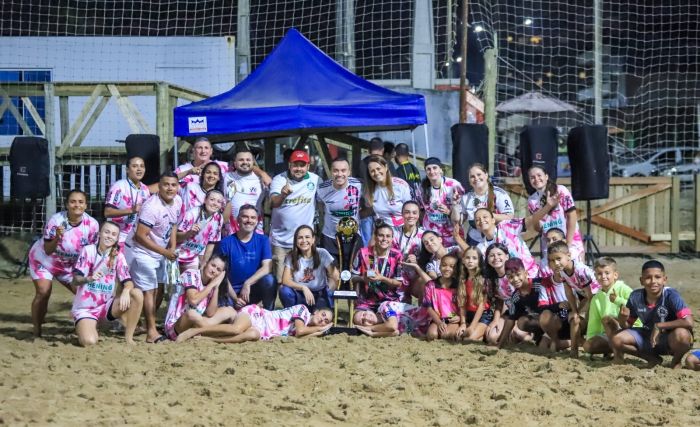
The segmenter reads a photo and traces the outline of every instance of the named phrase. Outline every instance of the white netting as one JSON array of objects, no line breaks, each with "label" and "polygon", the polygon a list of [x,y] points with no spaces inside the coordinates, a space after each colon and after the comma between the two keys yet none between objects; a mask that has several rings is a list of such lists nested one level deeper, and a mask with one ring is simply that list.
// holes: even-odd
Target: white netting
[{"label": "white netting", "polygon": [[[613,141],[613,174],[662,174],[673,165],[668,162],[692,162],[700,143],[698,132],[698,111],[700,107],[700,5],[697,1],[669,2],[602,0],[601,4],[603,68],[602,73],[602,89],[603,123],[607,125]],[[511,115],[499,114],[499,153],[512,158],[518,142],[517,131],[524,124],[535,122],[553,124],[560,128],[563,139],[571,126],[594,123],[593,73],[594,69],[594,4],[593,0],[559,1],[533,0],[518,2],[500,0],[470,2],[472,22],[470,36],[477,36],[483,49],[493,47],[496,39],[498,51],[498,67],[497,104],[530,91],[536,91],[579,108],[577,113]],[[631,172],[619,167],[629,161],[640,162],[659,150],[673,147],[688,149],[666,157],[645,171]]]}]

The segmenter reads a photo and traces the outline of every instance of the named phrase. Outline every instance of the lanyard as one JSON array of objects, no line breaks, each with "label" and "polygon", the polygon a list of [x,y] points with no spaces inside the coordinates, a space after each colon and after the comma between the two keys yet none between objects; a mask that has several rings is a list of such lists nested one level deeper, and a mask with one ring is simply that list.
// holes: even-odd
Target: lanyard
[{"label": "lanyard", "polygon": [[[385,273],[389,264],[389,257],[388,253],[387,256],[383,257],[376,256],[374,254],[370,255],[370,270],[374,270],[378,268],[382,259],[384,260],[383,266],[382,264],[380,271],[377,272],[382,276],[386,277]],[[375,265],[375,261],[376,259],[376,263]]]},{"label": "lanyard", "polygon": [[[399,246],[399,247],[404,256],[408,254],[411,246],[411,242],[416,235],[418,230],[418,226],[416,225],[411,235],[407,236],[405,234],[402,229],[400,237]],[[404,243],[404,237],[407,237],[407,240],[405,246]]]}]

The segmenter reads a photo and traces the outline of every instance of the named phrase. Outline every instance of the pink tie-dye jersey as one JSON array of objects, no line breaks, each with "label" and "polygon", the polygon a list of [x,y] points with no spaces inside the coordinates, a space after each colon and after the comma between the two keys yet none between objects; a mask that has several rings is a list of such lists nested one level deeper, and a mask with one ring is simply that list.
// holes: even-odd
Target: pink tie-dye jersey
[{"label": "pink tie-dye jersey", "polygon": [[188,210],[178,227],[178,232],[186,232],[192,229],[195,224],[199,224],[200,230],[195,236],[181,243],[178,247],[179,252],[178,261],[183,264],[187,264],[192,262],[199,256],[203,254],[206,248],[209,243],[217,242],[221,240],[221,231],[223,224],[223,215],[217,212],[208,217],[204,217],[202,206]]},{"label": "pink tie-dye jersey", "polygon": [[195,306],[191,306],[187,301],[186,293],[188,289],[193,289],[200,293],[205,287],[201,279],[201,275],[199,269],[189,269],[181,274],[176,283],[175,291],[171,296],[164,324],[164,328],[167,335],[170,339],[174,340],[178,337],[175,331],[175,324],[187,309],[195,309],[200,315],[204,314],[213,296],[215,289]]},{"label": "pink tie-dye jersey", "polygon": [[449,288],[440,288],[436,286],[436,280],[431,280],[425,287],[423,303],[422,303],[424,307],[433,309],[441,319],[447,319],[459,315],[459,310],[457,300],[457,290]]},{"label": "pink tie-dye jersey", "polygon": [[379,307],[377,313],[384,322],[388,321],[390,317],[397,317],[399,333],[413,334],[417,336],[424,336],[431,322],[431,318],[428,312],[427,308],[394,301],[385,301]]},{"label": "pink tie-dye jersey", "polygon": [[[85,212],[78,224],[74,226],[68,223],[67,212],[63,211],[53,215],[44,227],[43,238],[36,241],[30,250],[28,260],[30,273],[33,279],[46,279],[51,280],[53,276],[66,285],[72,280],[73,269],[83,247],[97,242],[99,227],[98,222]],[[64,227],[64,233],[57,245],[55,251],[50,255],[46,254],[44,248],[45,241],[55,239],[57,227]]]},{"label": "pink tie-dye jersey", "polygon": [[[105,205],[120,210],[127,209],[131,210],[135,205],[142,205],[150,195],[148,187],[144,183],[140,183],[138,188],[130,179],[122,179],[115,182],[110,188],[105,201]],[[137,219],[137,213],[109,218],[109,220],[117,224],[120,230],[119,242],[124,243],[129,235],[135,230]]]},{"label": "pink tie-dye jersey", "polygon": [[206,193],[201,187],[198,183],[189,183],[179,190],[179,195],[182,200],[181,217],[188,211],[193,208],[198,207],[203,205],[206,195]]},{"label": "pink tie-dye jersey", "polygon": [[301,320],[307,326],[311,319],[311,314],[306,306],[302,305],[295,305],[284,309],[272,311],[266,310],[257,305],[249,305],[241,309],[240,313],[245,313],[250,317],[252,326],[260,332],[261,340],[268,340],[274,337],[294,336],[296,332],[294,328],[294,321],[297,319]]},{"label": "pink tie-dye jersey", "polygon": [[[571,211],[576,209],[575,204],[570,192],[565,186],[557,185],[557,190],[559,197],[559,205],[548,212],[539,223],[541,231],[540,243],[542,256],[543,260],[547,258],[547,248],[545,236],[546,232],[554,228],[560,229],[565,235],[567,232],[567,221],[566,214]],[[581,234],[577,222],[572,242],[569,248],[571,254],[574,259],[582,259],[581,257],[584,252],[584,247]],[[536,190],[528,199],[527,209],[531,215],[540,209],[546,202],[546,195]]]},{"label": "pink tie-dye jersey", "polygon": [[91,318],[97,320],[105,318],[114,294],[117,283],[123,283],[131,279],[126,261],[122,252],[117,252],[116,256],[112,258],[109,250],[104,254],[100,254],[96,245],[92,244],[83,248],[74,269],[75,273],[86,277],[93,276],[100,272],[104,275],[98,279],[79,286],[73,301],[71,313],[75,321],[84,318]]},{"label": "pink tie-dye jersey", "polygon": [[375,271],[385,277],[400,280],[403,284],[398,287],[390,287],[384,283],[376,281],[371,281],[365,284],[360,287],[360,293],[355,307],[359,310],[376,310],[380,303],[386,301],[400,301],[403,296],[402,291],[405,287],[399,266],[402,260],[402,256],[400,252],[394,249],[390,249],[387,256],[379,257],[375,256],[371,248],[366,247],[360,249],[355,259],[355,264],[353,267],[353,274],[364,276],[369,271]]},{"label": "pink tie-dye jersey", "polygon": [[440,188],[437,189],[431,186],[429,200],[426,202],[424,198],[423,187],[419,187],[416,197],[424,209],[423,224],[423,229],[435,231],[442,237],[444,245],[452,245],[456,243],[453,234],[454,226],[450,218],[450,213],[444,214],[437,209],[440,204],[448,207],[451,211],[454,204],[459,202],[465,191],[461,184],[455,179],[443,177],[443,181]]},{"label": "pink tie-dye jersey", "polygon": [[[562,282],[570,286],[575,291],[581,294],[583,294],[584,289],[590,286],[591,293],[594,295],[600,291],[601,287],[595,277],[594,271],[584,263],[574,259],[572,259],[573,265],[573,272],[570,276],[563,270],[560,271],[560,275]],[[552,277],[552,282],[553,281],[553,274]]]},{"label": "pink tie-dye jersey", "polygon": [[[151,227],[148,236],[154,243],[161,247],[165,248],[169,246],[169,241],[173,226],[179,222],[182,202],[179,196],[175,196],[171,204],[166,204],[160,196],[156,193],[151,196],[143,205],[139,216],[139,223]],[[145,254],[157,260],[163,259],[162,255],[144,248],[139,244],[133,241],[134,254]]]},{"label": "pink tie-dye jersey", "polygon": [[483,240],[476,246],[484,255],[488,247],[494,243],[504,243],[509,250],[509,256],[520,258],[523,262],[530,278],[536,278],[539,274],[539,266],[531,254],[527,245],[519,235],[525,231],[525,221],[521,218],[499,222],[496,226],[496,230],[492,239],[489,239],[482,234]]}]

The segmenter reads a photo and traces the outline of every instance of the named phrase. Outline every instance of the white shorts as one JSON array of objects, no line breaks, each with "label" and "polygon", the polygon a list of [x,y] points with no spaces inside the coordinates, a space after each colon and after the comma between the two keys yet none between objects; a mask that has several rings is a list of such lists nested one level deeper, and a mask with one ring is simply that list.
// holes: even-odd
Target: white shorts
[{"label": "white shorts", "polygon": [[158,260],[146,255],[134,254],[133,259],[130,265],[130,269],[131,277],[136,287],[144,292],[156,289],[158,286],[158,282],[163,283],[163,277],[165,277],[165,264],[164,259]]}]

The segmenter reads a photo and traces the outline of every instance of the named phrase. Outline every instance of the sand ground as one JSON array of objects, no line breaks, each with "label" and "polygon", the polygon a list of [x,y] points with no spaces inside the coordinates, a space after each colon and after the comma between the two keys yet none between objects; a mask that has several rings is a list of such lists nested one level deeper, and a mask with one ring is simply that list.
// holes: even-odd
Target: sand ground
[{"label": "sand ground", "polygon": [[[77,347],[69,314],[71,295],[66,289],[55,285],[45,328],[45,339],[31,340],[30,303],[34,292],[30,281],[26,279],[0,279],[0,425],[148,425],[158,423],[177,425],[324,425],[333,424],[362,425],[385,424],[412,425],[503,425],[534,426],[546,423],[617,426],[642,425],[697,425],[700,414],[700,372],[678,371],[659,366],[651,370],[640,369],[641,360],[618,366],[584,357],[574,361],[563,354],[544,354],[527,345],[499,351],[482,345],[466,345],[443,342],[429,343],[408,337],[375,339],[359,336],[339,335],[307,339],[286,339],[226,346],[200,340],[179,345],[171,344],[146,345],[140,335],[138,346],[125,347],[122,337],[105,331],[98,346],[87,350]],[[700,313],[700,296],[698,260],[665,259],[671,284],[680,290],[695,313]],[[637,288],[641,258],[620,258],[622,277],[632,286]]]}]

